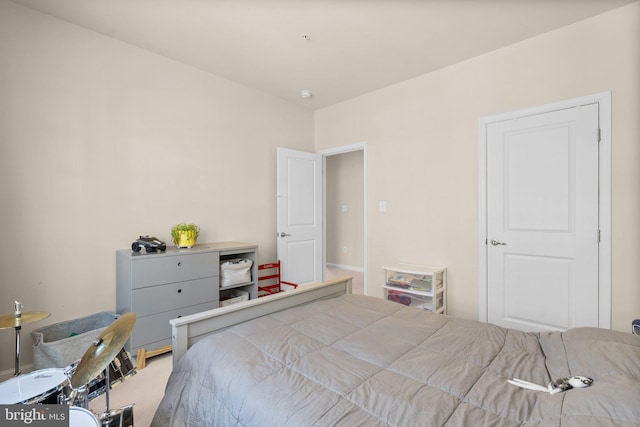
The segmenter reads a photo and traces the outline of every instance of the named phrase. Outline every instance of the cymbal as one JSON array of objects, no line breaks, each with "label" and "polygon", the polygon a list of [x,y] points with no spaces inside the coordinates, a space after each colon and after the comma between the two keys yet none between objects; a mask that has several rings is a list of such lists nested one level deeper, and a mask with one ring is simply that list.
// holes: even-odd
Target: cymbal
[{"label": "cymbal", "polygon": [[71,379],[71,386],[76,389],[85,385],[98,376],[109,364],[116,356],[125,344],[131,333],[135,324],[136,316],[134,312],[130,312],[122,315],[106,328],[92,344],[83,355]]},{"label": "cymbal", "polygon": [[19,327],[24,324],[44,319],[49,317],[50,313],[41,311],[39,312],[23,312],[20,317],[15,317],[15,314],[6,315],[0,316],[0,329],[13,328]]}]

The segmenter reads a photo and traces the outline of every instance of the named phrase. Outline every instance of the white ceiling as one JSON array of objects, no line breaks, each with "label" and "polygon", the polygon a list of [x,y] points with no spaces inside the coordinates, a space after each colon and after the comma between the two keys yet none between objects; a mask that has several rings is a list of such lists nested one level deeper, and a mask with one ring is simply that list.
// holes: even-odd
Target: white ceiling
[{"label": "white ceiling", "polygon": [[[234,81],[314,109],[325,107],[532,37],[630,3],[638,0],[11,0],[58,18]],[[304,99],[299,94],[304,88],[313,91],[312,98]]]}]

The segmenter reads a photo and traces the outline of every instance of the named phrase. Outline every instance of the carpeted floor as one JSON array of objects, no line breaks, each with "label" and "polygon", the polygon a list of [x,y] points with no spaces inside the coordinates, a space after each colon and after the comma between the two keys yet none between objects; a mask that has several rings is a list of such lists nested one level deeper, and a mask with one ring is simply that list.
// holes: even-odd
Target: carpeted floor
[{"label": "carpeted floor", "polygon": [[331,266],[327,266],[325,272],[325,278],[328,280],[337,278],[345,276],[353,276],[352,287],[352,294],[365,294],[364,283],[364,273],[350,270],[342,269],[335,267]]},{"label": "carpeted floor", "polygon": [[[156,409],[163,396],[166,383],[172,369],[172,361],[171,352],[147,360],[146,367],[114,387],[110,391],[109,401],[111,410],[118,409],[133,403],[134,427],[149,427]],[[89,403],[89,410],[98,415],[106,411],[106,397],[104,393]]]}]

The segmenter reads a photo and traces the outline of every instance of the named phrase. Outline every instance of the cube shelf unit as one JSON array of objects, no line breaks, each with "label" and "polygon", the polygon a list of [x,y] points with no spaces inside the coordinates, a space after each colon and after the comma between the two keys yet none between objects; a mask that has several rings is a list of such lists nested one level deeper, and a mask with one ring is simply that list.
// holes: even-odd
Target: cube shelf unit
[{"label": "cube shelf unit", "polygon": [[385,281],[383,287],[386,299],[406,305],[417,307],[439,314],[446,314],[446,303],[447,279],[446,268],[422,265],[400,263],[382,267],[385,275]]}]

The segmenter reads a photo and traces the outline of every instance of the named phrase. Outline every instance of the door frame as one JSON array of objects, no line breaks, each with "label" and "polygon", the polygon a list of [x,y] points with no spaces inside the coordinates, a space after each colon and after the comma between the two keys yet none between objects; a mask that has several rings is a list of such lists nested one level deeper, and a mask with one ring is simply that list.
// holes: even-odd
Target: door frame
[{"label": "door frame", "polygon": [[363,276],[364,284],[364,294],[368,296],[368,143],[365,141],[357,143],[321,150],[316,153],[323,155],[323,224],[325,225],[323,231],[323,252],[322,256],[323,272],[323,280],[326,269],[326,184],[326,157],[336,155],[357,151],[362,151],[363,155],[363,213],[363,231],[364,243],[363,241],[364,252],[363,256],[364,262],[364,272]]},{"label": "door frame", "polygon": [[599,107],[599,122],[600,132],[599,155],[599,220],[600,242],[598,249],[599,266],[599,300],[598,327],[611,329],[611,174],[612,170],[611,157],[611,91],[543,105],[479,118],[479,231],[478,248],[479,258],[478,271],[479,275],[478,320],[486,323],[488,319],[488,270],[487,219],[487,128],[490,123],[507,120],[513,120],[523,116],[535,115],[568,108],[578,108],[582,105],[598,103]]}]

